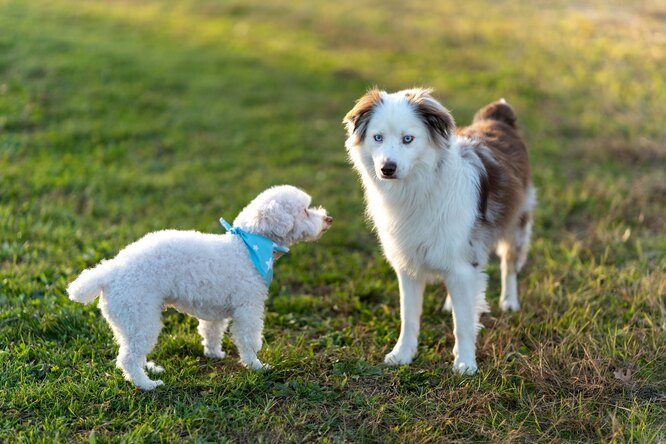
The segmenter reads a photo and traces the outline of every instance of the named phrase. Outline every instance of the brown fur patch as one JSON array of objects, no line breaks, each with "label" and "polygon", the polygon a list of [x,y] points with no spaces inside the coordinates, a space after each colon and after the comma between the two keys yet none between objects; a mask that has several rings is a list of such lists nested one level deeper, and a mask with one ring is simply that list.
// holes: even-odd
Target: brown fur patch
[{"label": "brown fur patch", "polygon": [[454,119],[448,110],[444,107],[431,96],[432,89],[416,89],[406,94],[407,99],[414,105],[417,113],[421,118],[428,129],[431,138],[435,141],[439,138],[448,139],[455,125]]},{"label": "brown fur patch", "polygon": [[529,214],[525,213],[523,213],[520,217],[519,221],[519,225],[521,228],[525,228],[528,222],[530,217]]},{"label": "brown fur patch", "polygon": [[530,172],[526,145],[514,127],[509,121],[515,124],[515,114],[510,106],[504,102],[497,102],[480,109],[471,125],[457,130],[459,135],[467,137],[475,142],[469,145],[481,162],[479,208],[479,222],[492,225],[502,231],[509,226],[518,222],[519,212],[525,197],[530,180]]},{"label": "brown fur patch", "polygon": [[356,134],[358,144],[365,138],[368,125],[374,109],[377,104],[382,102],[381,91],[375,87],[369,90],[365,95],[358,99],[354,107],[347,113],[343,119],[343,122],[346,126],[349,135]]},{"label": "brown fur patch", "polygon": [[483,170],[480,175],[479,184],[479,217],[482,222],[494,224],[505,216],[505,205],[497,205],[501,200],[500,198],[502,189],[505,183],[505,178],[500,166],[489,151],[487,149],[479,148],[477,154],[483,166]]}]

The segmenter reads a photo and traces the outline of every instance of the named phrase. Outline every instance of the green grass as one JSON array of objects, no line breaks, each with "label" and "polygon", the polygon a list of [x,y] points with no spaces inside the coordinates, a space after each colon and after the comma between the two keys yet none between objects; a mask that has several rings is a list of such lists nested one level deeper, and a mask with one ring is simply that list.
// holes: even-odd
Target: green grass
[{"label": "green grass", "polygon": [[[0,441],[98,440],[305,441],[660,441],[666,439],[666,234],[666,75],[666,10],[661,2],[429,2],[287,1],[134,1],[98,2],[0,0]],[[398,336],[398,284],[364,218],[361,188],[345,158],[341,118],[360,94],[374,83],[387,89],[429,85],[464,125],[479,106],[505,96],[517,110],[527,140],[540,200],[530,261],[520,279],[524,311],[509,315],[498,312],[498,266],[491,264],[488,298],[493,308],[478,341],[479,376],[465,378],[451,373],[452,321],[441,309],[446,291],[438,286],[428,287],[418,358],[410,367],[387,368],[380,364]],[[298,246],[279,263],[267,310],[263,359],[275,368],[260,375],[243,369],[228,338],[223,346],[232,356],[220,362],[204,358],[193,319],[169,310],[154,359],[166,367],[165,387],[149,393],[136,392],[113,365],[116,350],[110,330],[96,308],[68,302],[64,287],[77,273],[150,231],[169,227],[219,232],[218,216],[230,218],[261,189],[286,182],[304,188],[337,219],[334,228],[318,244]],[[630,377],[618,378],[614,372],[630,370]]]}]

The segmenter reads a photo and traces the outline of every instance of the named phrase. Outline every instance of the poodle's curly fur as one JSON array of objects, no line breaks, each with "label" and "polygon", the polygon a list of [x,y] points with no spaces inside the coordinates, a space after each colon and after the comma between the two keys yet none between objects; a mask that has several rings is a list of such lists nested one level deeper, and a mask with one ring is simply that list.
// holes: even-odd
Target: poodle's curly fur
[{"label": "poodle's curly fur", "polygon": [[[222,337],[230,321],[232,338],[238,349],[241,362],[247,367],[257,370],[267,368],[256,356],[262,345],[263,313],[269,289],[251,261],[243,240],[232,234],[206,234],[194,231],[165,230],[148,234],[125,248],[114,258],[84,271],[67,288],[70,299],[85,304],[91,303],[99,294],[99,308],[111,327],[119,346],[117,365],[123,372],[125,378],[146,391],[163,384],[161,380],[150,380],[145,370],[160,374],[164,369],[146,358],[155,345],[162,326],[161,311],[170,306],[199,319],[198,331],[201,336],[205,355],[214,358],[225,358],[221,346]],[[270,188],[255,198],[235,219],[234,226],[269,238],[278,244],[287,246],[300,241],[315,241],[330,227],[332,220],[323,208],[309,208],[311,197],[296,187],[284,185]]]}]

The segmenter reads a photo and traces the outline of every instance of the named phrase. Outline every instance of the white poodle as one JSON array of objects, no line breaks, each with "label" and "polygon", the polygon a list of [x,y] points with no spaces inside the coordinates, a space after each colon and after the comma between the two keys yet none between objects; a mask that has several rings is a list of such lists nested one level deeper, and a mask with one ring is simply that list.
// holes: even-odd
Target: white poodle
[{"label": "white poodle", "polygon": [[117,365],[123,372],[126,379],[132,381],[141,389],[150,390],[162,384],[161,380],[150,380],[144,369],[159,373],[164,369],[145,358],[155,346],[161,326],[161,311],[170,306],[199,319],[198,331],[202,337],[205,355],[214,358],[225,358],[220,342],[231,319],[231,336],[238,349],[241,362],[252,370],[268,368],[258,360],[257,353],[262,347],[263,314],[272,272],[273,256],[285,251],[287,246],[300,241],[315,241],[330,227],[332,220],[323,208],[309,208],[311,197],[296,187],[284,185],[270,188],[259,195],[238,215],[229,233],[219,235],[188,231],[167,230],[151,233],[123,249],[116,257],[84,271],[67,288],[70,299],[88,305],[100,294],[99,307],[112,329],[119,346]]}]

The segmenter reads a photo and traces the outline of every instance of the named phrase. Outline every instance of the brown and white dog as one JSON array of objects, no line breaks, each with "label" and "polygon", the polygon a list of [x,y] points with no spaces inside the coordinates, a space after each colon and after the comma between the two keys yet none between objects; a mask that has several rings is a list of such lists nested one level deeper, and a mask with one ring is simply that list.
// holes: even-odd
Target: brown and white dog
[{"label": "brown and white dog", "polygon": [[475,345],[480,313],[487,309],[485,294],[487,278],[484,269],[493,247],[501,259],[502,288],[500,302],[502,310],[519,309],[516,274],[525,262],[529,245],[535,202],[535,191],[531,183],[526,147],[516,128],[516,116],[512,108],[503,100],[491,104],[478,111],[471,126],[457,130],[450,112],[431,96],[428,89],[411,89],[390,94],[373,88],[360,99],[344,118],[348,136],[345,144],[354,167],[361,176],[367,202],[367,211],[376,229],[386,257],[397,273],[400,288],[401,328],[398,342],[385,359],[386,364],[410,364],[416,353],[425,284],[443,278],[449,291],[447,306],[453,310],[455,345],[453,349],[455,371],[463,373],[476,373]]}]

